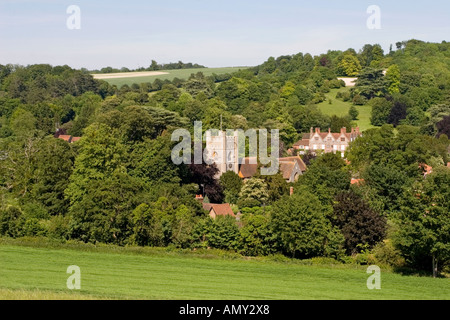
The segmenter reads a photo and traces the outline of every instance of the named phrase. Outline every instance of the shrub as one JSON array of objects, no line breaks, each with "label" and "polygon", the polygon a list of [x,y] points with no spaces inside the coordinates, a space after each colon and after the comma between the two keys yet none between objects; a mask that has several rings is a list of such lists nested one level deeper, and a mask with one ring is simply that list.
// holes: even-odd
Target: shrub
[{"label": "shrub", "polygon": [[18,208],[14,207],[10,207],[5,210],[0,210],[0,235],[3,235],[13,237],[18,237],[22,235],[22,231],[21,231],[24,220],[22,212]]},{"label": "shrub", "polygon": [[56,215],[58,216],[53,216],[49,221],[47,229],[47,236],[50,238],[54,239],[67,240],[69,237],[68,227],[69,227],[69,219],[61,215]]},{"label": "shrub", "polygon": [[373,248],[374,255],[378,262],[394,267],[403,267],[405,264],[405,260],[402,256],[399,250],[394,247],[389,239],[379,243]]},{"label": "shrub", "polygon": [[40,219],[34,218],[30,218],[26,220],[25,220],[22,227],[22,233],[24,236],[28,236],[32,237],[37,236],[46,236],[47,234],[47,230],[44,223],[41,223]]},{"label": "shrub", "polygon": [[358,105],[365,105],[367,101],[367,97],[366,99],[364,96],[357,94],[353,97],[352,103],[353,101],[353,104]]}]

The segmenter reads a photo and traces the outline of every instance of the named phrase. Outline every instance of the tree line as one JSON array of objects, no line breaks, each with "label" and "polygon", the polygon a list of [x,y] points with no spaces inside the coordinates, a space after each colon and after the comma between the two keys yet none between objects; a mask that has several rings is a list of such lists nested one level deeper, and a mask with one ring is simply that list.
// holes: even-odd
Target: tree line
[{"label": "tree line", "polygon": [[135,69],[130,69],[126,67],[119,68],[115,68],[108,66],[109,67],[104,67],[99,70],[92,70],[91,73],[111,73],[132,72],[152,71],[167,70],[191,69],[196,68],[206,68],[205,66],[194,63],[189,62],[185,63],[181,61],[169,63],[158,63],[154,60],[152,60],[150,66],[146,68],[142,67]]},{"label": "tree line", "polygon": [[[4,236],[46,236],[64,241],[71,240],[145,246],[207,247],[238,251],[246,255],[265,255],[281,253],[294,258],[329,257],[342,261],[355,260],[365,263],[376,261],[400,268],[408,267],[417,270],[447,271],[449,258],[449,171],[447,167],[449,142],[444,119],[449,116],[448,84],[435,75],[449,73],[445,58],[447,44],[432,44],[410,41],[394,52],[380,54],[376,46],[366,46],[359,52],[331,52],[315,57],[304,53],[269,59],[261,65],[224,76],[205,77],[201,72],[180,83],[166,82],[155,90],[144,84],[119,88],[93,78],[88,73],[65,66],[0,66],[0,234]],[[331,89],[341,89],[344,84],[339,79],[348,55],[354,56],[361,66],[358,83],[347,98],[364,97],[363,102],[375,105],[389,103],[393,121],[382,121],[350,145],[343,161],[339,154],[303,155],[309,169],[295,184],[288,184],[280,174],[272,176],[254,176],[245,183],[234,173],[227,173],[218,181],[213,178],[218,168],[204,165],[175,166],[171,160],[171,132],[178,127],[192,129],[193,121],[202,121],[204,130],[212,128],[248,129],[253,128],[279,129],[281,138],[280,155],[287,155],[287,149],[312,127],[336,131],[343,127],[352,128],[352,117],[325,116],[317,106]],[[230,202],[235,212],[241,212],[240,221],[228,217],[210,218],[194,196],[203,192],[214,203]],[[410,64],[420,57],[433,78],[421,76],[418,86],[412,86]],[[82,140],[70,144],[53,136],[57,128]],[[424,121],[412,121],[414,112],[421,109]],[[424,163],[434,168],[424,179]],[[406,117],[395,117],[402,108],[406,104]],[[419,89],[425,100],[412,98]],[[361,184],[351,184],[351,178],[360,178]],[[385,76],[379,67],[388,68]],[[400,77],[394,76],[399,69]]]}]

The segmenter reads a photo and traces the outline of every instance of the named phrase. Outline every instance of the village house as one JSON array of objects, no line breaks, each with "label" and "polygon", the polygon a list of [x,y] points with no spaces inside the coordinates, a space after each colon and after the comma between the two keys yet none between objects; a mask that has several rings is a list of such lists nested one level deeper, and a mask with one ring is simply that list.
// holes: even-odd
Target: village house
[{"label": "village house", "polygon": [[57,138],[58,138],[68,142],[68,143],[72,143],[80,140],[82,138],[80,137],[74,137],[70,135],[67,135],[65,130],[63,129],[59,129],[55,132],[54,137]]},{"label": "village house", "polygon": [[218,216],[224,216],[229,215],[235,218],[236,218],[236,216],[232,210],[232,209],[229,203],[219,204],[207,203],[203,202],[204,200],[203,196],[201,195],[196,195],[196,200],[201,202],[204,210],[208,211],[209,215],[212,219],[214,219]]},{"label": "village house", "polygon": [[347,128],[341,128],[341,131],[338,133],[332,133],[330,128],[327,132],[321,132],[319,127],[314,130],[311,127],[310,133],[303,134],[302,139],[297,142],[293,145],[294,150],[298,150],[301,155],[307,153],[308,151],[314,154],[319,150],[326,153],[332,153],[341,152],[342,157],[344,157],[344,152],[348,149],[349,143],[353,141],[358,137],[362,135],[358,128],[352,128],[351,132],[347,132]]},{"label": "village house", "polygon": [[364,179],[352,178],[351,181],[351,185],[355,185],[359,186],[363,184],[364,184],[365,180]]},{"label": "village house", "polygon": [[203,203],[203,209],[207,210],[209,212],[209,216],[214,219],[218,216],[226,216],[228,215],[233,217],[236,218],[236,216],[233,212],[231,207],[229,203],[219,204]]},{"label": "village house", "polygon": [[[279,164],[280,173],[281,173],[286,182],[293,182],[297,181],[299,176],[303,174],[307,169],[305,164],[302,159],[298,156],[288,157],[278,158]],[[239,169],[238,175],[245,181],[249,179],[257,173],[258,169],[258,165],[249,160],[256,160],[253,158],[247,158],[249,157],[243,159],[242,163],[240,164]]]}]

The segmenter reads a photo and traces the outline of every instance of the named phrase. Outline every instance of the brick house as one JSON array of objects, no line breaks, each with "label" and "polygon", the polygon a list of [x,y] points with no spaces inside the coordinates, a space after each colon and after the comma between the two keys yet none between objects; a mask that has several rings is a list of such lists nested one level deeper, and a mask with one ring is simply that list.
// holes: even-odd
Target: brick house
[{"label": "brick house", "polygon": [[357,137],[361,136],[361,134],[358,127],[356,128],[352,128],[351,132],[347,132],[347,128],[341,128],[341,131],[338,133],[332,133],[330,128],[327,132],[321,132],[319,127],[314,130],[311,127],[310,133],[303,134],[302,139],[297,142],[293,145],[294,150],[299,150],[299,154],[304,154],[308,151],[315,153],[320,150],[326,153],[335,153],[339,151],[343,156],[348,147],[350,142],[354,141]]}]

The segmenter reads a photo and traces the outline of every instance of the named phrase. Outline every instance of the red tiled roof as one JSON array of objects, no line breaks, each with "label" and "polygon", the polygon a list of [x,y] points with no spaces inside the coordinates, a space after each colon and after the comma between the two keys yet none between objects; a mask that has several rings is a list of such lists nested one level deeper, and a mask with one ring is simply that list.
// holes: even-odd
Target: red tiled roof
[{"label": "red tiled roof", "polygon": [[360,185],[361,184],[366,180],[362,179],[358,179],[352,178],[351,181],[352,186],[354,184]]},{"label": "red tiled roof", "polygon": [[432,173],[433,168],[430,166],[426,164],[423,163],[418,166],[423,170],[424,170],[424,175],[427,175]]},{"label": "red tiled roof", "polygon": [[219,204],[203,203],[203,208],[208,211],[214,210],[215,214],[223,216],[228,215],[235,217],[235,215],[232,210],[230,205],[227,203],[223,204]]},{"label": "red tiled roof", "polygon": [[80,140],[82,138],[80,137],[74,137],[70,135],[58,135],[58,138],[66,141],[70,143],[72,143]]},{"label": "red tiled roof", "polygon": [[68,142],[70,142],[71,138],[71,135],[59,135],[59,137],[57,138],[64,140]]}]

